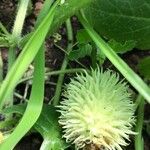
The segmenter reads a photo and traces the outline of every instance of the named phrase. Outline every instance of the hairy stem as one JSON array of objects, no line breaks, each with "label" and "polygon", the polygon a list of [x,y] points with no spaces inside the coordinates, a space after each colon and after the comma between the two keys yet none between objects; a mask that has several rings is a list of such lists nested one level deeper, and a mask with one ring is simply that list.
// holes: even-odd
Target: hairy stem
[{"label": "hairy stem", "polygon": [[30,0],[21,0],[19,6],[15,22],[13,28],[12,32],[13,38],[15,38],[19,39],[21,35],[23,26],[27,11],[28,5]]},{"label": "hairy stem", "polygon": [[[20,39],[23,26],[27,10],[29,2],[29,0],[21,0],[19,5],[17,14],[16,19],[14,23],[13,30],[12,29],[12,34],[13,42],[14,42],[12,46],[10,46],[8,53],[8,71],[10,70],[15,61],[16,55],[16,46],[13,45],[16,45],[16,41],[17,43],[19,39]],[[13,89],[12,91],[8,97],[8,99],[9,100],[5,101],[5,105],[9,106],[13,105]]]}]

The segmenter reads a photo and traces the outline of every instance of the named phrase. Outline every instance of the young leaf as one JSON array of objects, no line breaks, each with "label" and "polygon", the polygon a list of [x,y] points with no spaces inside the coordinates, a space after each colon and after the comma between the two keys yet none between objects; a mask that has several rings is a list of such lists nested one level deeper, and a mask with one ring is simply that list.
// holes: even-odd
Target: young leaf
[{"label": "young leaf", "polygon": [[126,41],[122,43],[116,41],[112,39],[113,40],[109,40],[108,43],[111,48],[117,53],[118,53],[122,54],[132,50],[136,45],[136,42],[131,40],[130,41]]},{"label": "young leaf", "polygon": [[84,11],[86,17],[91,25],[102,35],[108,38],[109,39],[113,39],[119,42],[123,42],[127,41],[132,40],[137,42],[136,47],[143,49],[149,49],[150,47],[150,1],[146,0],[93,0],[93,1]]},{"label": "young leaf", "polygon": [[150,79],[150,56],[149,56],[145,58],[140,60],[138,66],[138,67],[140,74],[144,76],[145,78]]},{"label": "young leaf", "polygon": [[68,58],[71,60],[76,60],[80,58],[82,58],[86,56],[90,56],[92,51],[92,46],[89,44],[81,44],[83,45],[79,45],[79,49],[77,50],[71,51],[69,54]]}]

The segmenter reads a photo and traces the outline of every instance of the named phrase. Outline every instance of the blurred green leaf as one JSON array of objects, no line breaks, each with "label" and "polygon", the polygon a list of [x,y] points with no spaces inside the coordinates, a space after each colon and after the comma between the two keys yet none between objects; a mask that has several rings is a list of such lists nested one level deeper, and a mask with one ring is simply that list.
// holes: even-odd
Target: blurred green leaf
[{"label": "blurred green leaf", "polygon": [[138,66],[138,67],[140,74],[144,76],[145,78],[150,79],[150,56],[149,56],[145,58],[140,60]]},{"label": "blurred green leaf", "polygon": [[85,29],[80,29],[82,30],[78,30],[76,37],[78,43],[80,44],[84,43],[88,43],[88,42],[92,41],[92,40],[89,35]]},{"label": "blurred green leaf", "polygon": [[132,40],[126,41],[121,43],[116,41],[112,39],[108,41],[109,46],[117,53],[118,53],[122,54],[132,50],[136,45],[136,42]]}]

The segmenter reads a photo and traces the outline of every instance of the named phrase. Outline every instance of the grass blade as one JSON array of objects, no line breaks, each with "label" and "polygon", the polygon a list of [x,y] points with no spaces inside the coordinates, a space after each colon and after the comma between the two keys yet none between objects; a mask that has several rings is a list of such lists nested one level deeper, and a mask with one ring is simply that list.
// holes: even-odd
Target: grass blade
[{"label": "grass blade", "polygon": [[17,84],[17,83],[28,67],[33,60],[42,44],[44,41],[50,26],[53,20],[55,9],[57,5],[57,2],[55,5],[48,14],[42,22],[35,31],[23,49],[17,60],[16,60],[14,64],[11,68],[7,75],[5,80],[3,82],[0,89],[0,109],[2,108],[4,103],[7,98],[7,97],[12,90]]},{"label": "grass blade", "polygon": [[21,120],[18,125],[13,132],[8,138],[5,142],[0,145],[0,149],[9,150],[13,149],[18,142],[29,130],[34,124],[37,120],[41,112],[43,104],[44,92],[44,74],[45,70],[44,52],[45,49],[41,48],[36,58],[35,65],[35,69],[33,81],[33,85],[30,98],[28,102],[28,104],[25,112]]},{"label": "grass blade", "polygon": [[[43,44],[40,49],[35,59],[35,68],[33,82],[30,99],[29,99],[27,107],[25,112],[21,120],[18,125],[15,129],[13,133],[9,136],[7,140],[2,143],[0,147],[1,149],[5,149],[9,150],[13,149],[18,142],[30,129],[35,123],[39,117],[41,113],[43,104],[44,94],[44,85],[45,77],[44,79],[45,69],[45,60],[44,53],[45,51],[44,44]],[[42,16],[41,18],[37,20],[36,27],[42,19]],[[44,12],[46,11],[42,11],[40,17]],[[48,9],[47,10],[48,12]]]}]

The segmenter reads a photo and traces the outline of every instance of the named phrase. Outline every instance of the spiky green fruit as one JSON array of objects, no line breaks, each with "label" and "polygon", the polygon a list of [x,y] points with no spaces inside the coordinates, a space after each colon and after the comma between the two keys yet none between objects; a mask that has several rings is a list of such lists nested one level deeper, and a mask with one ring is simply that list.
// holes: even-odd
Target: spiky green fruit
[{"label": "spiky green fruit", "polygon": [[66,141],[74,143],[78,149],[83,148],[87,145],[93,144],[100,149],[113,150],[122,150],[121,146],[126,146],[129,139],[129,134],[135,134],[131,130],[133,123],[135,122],[134,117],[134,105],[131,100],[127,84],[122,81],[119,81],[119,75],[109,70],[104,72],[97,69],[96,71],[92,70],[91,75],[85,71],[85,73],[78,76],[71,80],[71,81],[67,86],[66,90],[63,95],[64,99],[58,107],[61,114],[59,118],[59,122],[62,126],[64,130],[64,138],[66,138]]}]

